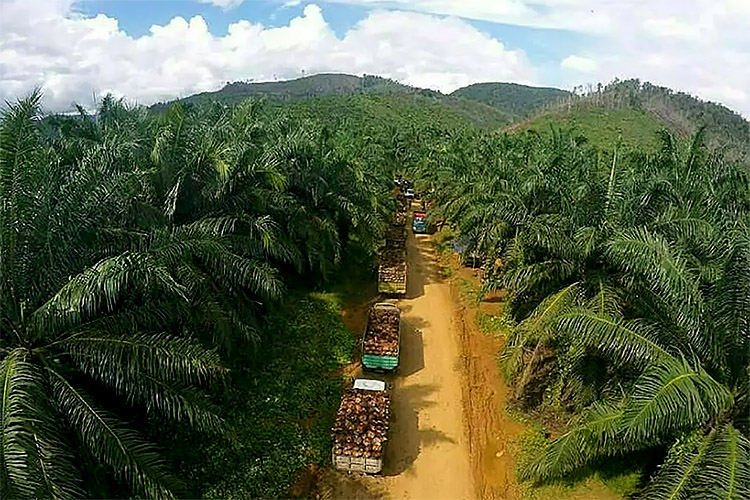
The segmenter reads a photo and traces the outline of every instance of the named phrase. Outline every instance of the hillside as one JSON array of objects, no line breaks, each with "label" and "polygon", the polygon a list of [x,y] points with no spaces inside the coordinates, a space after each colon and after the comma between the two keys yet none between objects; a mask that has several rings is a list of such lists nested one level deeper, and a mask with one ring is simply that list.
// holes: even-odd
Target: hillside
[{"label": "hillside", "polygon": [[345,123],[354,130],[366,127],[391,128],[389,127],[410,128],[417,124],[443,129],[450,128],[471,126],[488,129],[496,129],[507,125],[512,122],[512,117],[502,111],[479,102],[443,97],[432,97],[411,93],[381,94],[336,96],[325,96],[291,102],[283,104],[283,108],[311,119],[322,119],[331,124]]},{"label": "hillside", "polygon": [[[721,105],[704,101],[689,95],[635,80],[620,81],[590,89],[586,94],[578,95],[560,89],[494,82],[473,84],[446,95],[436,91],[408,86],[386,78],[368,75],[362,77],[345,74],[318,74],[288,81],[272,82],[233,82],[216,91],[197,94],[182,99],[184,103],[196,104],[218,102],[231,105],[250,97],[264,98],[274,107],[284,107],[312,118],[324,117],[337,122],[346,121],[356,128],[365,122],[391,126],[405,126],[414,121],[446,127],[467,125],[493,129],[503,128],[510,132],[529,129],[545,134],[557,129],[568,130],[575,134],[584,136],[597,147],[610,148],[619,142],[622,146],[654,148],[659,144],[655,134],[665,127],[681,137],[691,136],[705,125],[708,144],[729,148],[739,158],[750,157],[750,124],[738,114]],[[152,105],[153,110],[163,110],[168,103]]]},{"label": "hillside", "polygon": [[532,129],[544,133],[554,128],[562,128],[587,137],[592,143],[600,147],[610,147],[621,140],[623,145],[655,147],[657,143],[653,132],[665,128],[681,137],[689,137],[705,126],[706,142],[713,147],[719,147],[729,150],[735,159],[750,158],[750,123],[734,111],[722,105],[702,100],[691,95],[637,80],[613,81],[605,86],[600,86],[582,95],[570,94],[554,103],[549,103],[534,116],[506,130]]},{"label": "hillside", "polygon": [[[443,126],[462,126],[469,125],[493,129],[508,125],[514,121],[515,115],[481,101],[448,96],[432,90],[413,87],[384,78],[366,75],[362,77],[343,74],[320,74],[288,81],[254,83],[240,82],[230,83],[218,91],[199,93],[180,100],[187,104],[198,104],[217,102],[231,105],[252,97],[267,99],[271,107],[282,107],[294,110],[312,118],[322,117],[339,122],[346,120],[355,125],[364,121],[389,125],[400,123],[405,125],[415,118],[421,122],[439,124]],[[164,110],[169,103],[157,103],[150,108],[155,111]]]},{"label": "hillside", "polygon": [[250,97],[263,97],[280,101],[286,101],[326,96],[377,94],[412,93],[435,97],[442,96],[439,92],[407,86],[390,79],[369,75],[361,77],[345,74],[330,74],[324,73],[285,81],[261,82],[236,82],[228,83],[218,91],[198,93],[182,99],[183,102],[192,102],[217,101],[232,103]]},{"label": "hillside", "polygon": [[535,87],[511,83],[490,82],[474,84],[459,89],[450,94],[453,97],[465,98],[482,102],[521,117],[529,116],[537,110],[570,94],[570,92],[556,88],[542,87]]},{"label": "hillside", "polygon": [[512,132],[523,130],[532,130],[543,135],[549,135],[558,130],[567,131],[575,135],[585,137],[589,143],[600,149],[609,149],[618,143],[622,146],[631,149],[641,148],[654,151],[658,146],[658,133],[668,125],[649,112],[635,109],[608,109],[603,107],[583,109],[573,107],[569,110],[558,110],[542,114],[532,119],[507,127],[505,131]]}]

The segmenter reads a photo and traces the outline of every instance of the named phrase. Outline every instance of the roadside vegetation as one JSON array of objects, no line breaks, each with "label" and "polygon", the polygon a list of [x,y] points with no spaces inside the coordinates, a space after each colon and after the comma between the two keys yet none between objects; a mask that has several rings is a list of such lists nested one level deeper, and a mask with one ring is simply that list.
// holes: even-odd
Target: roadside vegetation
[{"label": "roadside vegetation", "polygon": [[[355,338],[341,320],[340,311],[343,305],[336,295],[329,293],[297,293],[286,298],[287,303],[267,318],[269,335],[265,336],[255,354],[245,367],[234,372],[232,382],[218,391],[217,400],[229,432],[219,437],[193,433],[168,452],[172,461],[181,464],[178,473],[189,481],[186,497],[191,498],[281,498],[290,496],[290,485],[309,465],[326,466],[330,460],[331,441],[330,428],[341,397],[340,368],[353,360]],[[164,429],[154,429],[155,434]]]}]

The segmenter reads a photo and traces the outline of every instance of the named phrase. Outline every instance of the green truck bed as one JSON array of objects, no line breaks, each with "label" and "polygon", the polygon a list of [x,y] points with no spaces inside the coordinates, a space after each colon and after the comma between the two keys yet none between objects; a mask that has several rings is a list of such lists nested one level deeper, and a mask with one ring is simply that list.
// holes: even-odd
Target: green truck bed
[{"label": "green truck bed", "polygon": [[400,349],[401,325],[400,312],[395,305],[388,303],[378,303],[373,306],[373,309],[379,308],[382,309],[392,309],[398,311],[398,317],[397,334],[398,342],[395,355],[380,355],[370,352],[366,352],[365,342],[370,331],[370,320],[368,314],[368,320],[363,333],[362,342],[362,365],[364,369],[374,371],[393,371],[398,367],[399,361]]},{"label": "green truck bed", "polygon": [[406,294],[406,284],[405,280],[397,282],[392,282],[378,281],[378,292],[381,293],[391,295],[402,295]]}]

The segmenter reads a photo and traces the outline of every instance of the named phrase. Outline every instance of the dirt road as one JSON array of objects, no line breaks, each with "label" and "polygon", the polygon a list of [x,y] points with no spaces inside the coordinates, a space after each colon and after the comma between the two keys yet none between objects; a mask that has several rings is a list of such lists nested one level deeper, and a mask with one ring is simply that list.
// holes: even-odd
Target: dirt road
[{"label": "dirt road", "polygon": [[409,274],[407,284],[407,297],[399,302],[405,327],[402,338],[402,362],[393,390],[394,410],[393,429],[386,457],[386,488],[392,498],[427,499],[476,499],[463,416],[459,336],[455,321],[455,305],[449,284],[444,283],[428,236],[410,234],[407,241]]},{"label": "dirt road", "polygon": [[[393,385],[392,425],[383,473],[380,477],[348,475],[332,471],[328,471],[324,497],[342,499],[384,498],[397,499],[477,499],[469,451],[462,399],[461,332],[457,323],[456,306],[450,285],[444,281],[429,236],[411,234],[410,230],[407,241],[408,276],[406,297],[398,302],[404,324],[402,331],[400,365],[397,375],[386,377]],[[353,323],[349,326],[356,330],[358,326]]]},{"label": "dirt road", "polygon": [[[471,269],[460,267],[455,257],[444,256],[443,265],[452,268],[452,279],[443,279],[437,256],[429,236],[415,236],[409,231],[407,242],[409,274],[407,296],[398,302],[404,322],[401,343],[401,365],[396,376],[384,377],[393,387],[392,424],[382,477],[343,473],[328,467],[317,476],[314,498],[318,500],[411,499],[456,499],[515,500],[526,497],[525,490],[516,482],[513,444],[525,427],[505,413],[509,389],[501,379],[497,364],[497,354],[502,346],[502,339],[484,333],[478,328],[477,313],[499,316],[503,304],[502,293],[490,293],[479,303],[462,295],[462,282],[477,285],[477,277]],[[621,493],[602,485],[601,480],[589,478],[575,486],[552,486],[536,491],[533,497],[590,500],[615,500],[622,497]],[[369,306],[381,299],[373,297],[369,302],[357,304],[344,310],[343,319],[352,332],[362,332]],[[346,374],[357,377],[364,375],[356,365]]]}]

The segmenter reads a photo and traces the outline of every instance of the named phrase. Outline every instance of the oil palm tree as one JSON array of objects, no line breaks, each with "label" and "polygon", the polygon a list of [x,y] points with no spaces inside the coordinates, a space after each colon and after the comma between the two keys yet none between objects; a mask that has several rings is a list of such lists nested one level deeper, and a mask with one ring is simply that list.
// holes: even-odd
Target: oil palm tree
[{"label": "oil palm tree", "polygon": [[[598,153],[561,134],[546,140],[534,136],[502,138],[471,135],[442,148],[443,158],[421,172],[438,190],[439,211],[488,256],[488,265],[503,251],[505,266],[487,266],[487,286],[502,286],[509,291],[511,311],[518,323],[505,345],[502,364],[509,378],[524,381],[535,368],[536,354],[552,347],[556,360],[556,399],[573,398],[573,411],[585,406],[572,430],[557,439],[522,473],[539,481],[563,476],[593,461],[646,448],[667,450],[666,458],[643,494],[649,498],[745,498],[748,493],[748,316],[748,219],[750,195],[747,166],[729,164],[704,149],[701,131],[685,147],[665,132],[659,154]],[[600,376],[587,377],[593,362]]]},{"label": "oil palm tree", "polygon": [[[548,262],[556,260],[576,273],[556,277],[552,289],[541,287],[542,302],[519,324],[505,349],[506,367],[519,367],[524,346],[528,341],[556,346],[560,383],[577,392],[586,391],[585,364],[592,357],[604,360],[605,377],[598,381],[593,403],[577,419],[578,425],[552,442],[542,455],[523,472],[538,481],[561,476],[602,457],[622,455],[641,449],[666,448],[667,456],[643,492],[644,498],[745,498],[750,487],[748,425],[748,328],[750,285],[748,214],[748,174],[746,167],[728,165],[704,152],[699,134],[683,153],[676,153],[670,136],[664,136],[664,148],[658,156],[637,157],[638,164],[625,167],[624,175],[616,174],[613,165],[599,211],[601,219],[563,232],[563,238],[550,239],[562,226],[557,218],[554,230],[544,226],[544,239],[524,231],[526,246],[524,260],[507,283],[540,291],[539,272],[528,260],[528,241],[542,248]],[[581,246],[580,231],[593,235],[584,239]]]},{"label": "oil palm tree", "polygon": [[579,360],[587,353],[599,355],[617,368],[634,374],[634,379],[618,381],[626,392],[595,403],[582,413],[571,430],[554,440],[524,474],[537,480],[559,477],[598,459],[626,454],[641,449],[663,448],[667,450],[665,458],[643,492],[643,497],[657,499],[696,498],[746,499],[750,493],[750,358],[750,300],[750,230],[741,225],[733,230],[726,247],[726,258],[714,287],[702,288],[699,270],[691,266],[681,251],[658,236],[643,230],[625,233],[609,242],[608,253],[634,277],[631,286],[642,293],[630,295],[636,304],[654,313],[647,318],[625,319],[621,311],[594,311],[590,305],[574,306],[556,317],[556,327],[569,337]]},{"label": "oil palm tree", "polygon": [[7,498],[78,498],[86,495],[84,471],[93,463],[104,465],[121,484],[146,497],[173,498],[178,485],[155,448],[129,422],[138,419],[139,407],[149,414],[186,422],[200,429],[216,429],[221,423],[197,388],[221,376],[224,371],[216,352],[206,349],[186,334],[179,312],[185,308],[185,287],[176,282],[155,252],[133,248],[123,251],[115,234],[121,231],[120,209],[134,193],[125,189],[139,183],[138,172],[117,172],[105,155],[84,155],[74,163],[65,162],[41,137],[38,92],[5,110],[0,127],[0,393],[0,496]]}]

